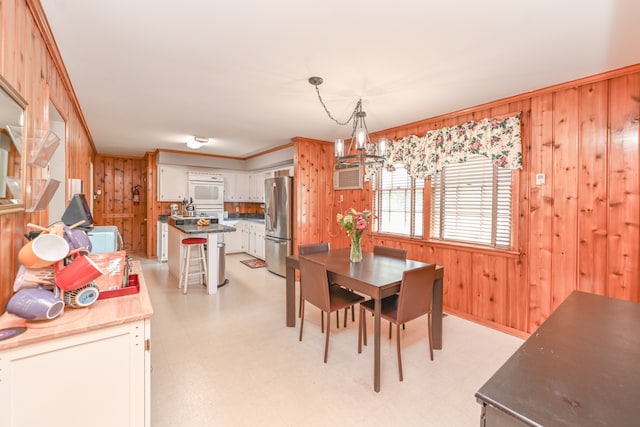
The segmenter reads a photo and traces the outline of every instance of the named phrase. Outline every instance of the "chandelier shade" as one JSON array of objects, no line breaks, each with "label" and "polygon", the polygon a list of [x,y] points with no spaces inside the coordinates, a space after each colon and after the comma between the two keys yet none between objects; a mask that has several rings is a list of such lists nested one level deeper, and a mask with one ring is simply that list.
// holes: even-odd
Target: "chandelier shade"
[{"label": "chandelier shade", "polygon": [[329,118],[339,125],[344,126],[352,123],[352,130],[348,148],[345,145],[344,139],[340,138],[335,140],[334,145],[334,151],[336,162],[338,166],[352,165],[359,164],[366,167],[379,167],[383,165],[385,161],[384,154],[387,140],[383,138],[374,143],[371,142],[365,119],[367,114],[362,109],[362,99],[358,100],[354,109],[346,121],[341,122],[332,116],[321,97],[318,86],[323,83],[322,77],[311,77],[307,80],[315,87],[318,98]]}]

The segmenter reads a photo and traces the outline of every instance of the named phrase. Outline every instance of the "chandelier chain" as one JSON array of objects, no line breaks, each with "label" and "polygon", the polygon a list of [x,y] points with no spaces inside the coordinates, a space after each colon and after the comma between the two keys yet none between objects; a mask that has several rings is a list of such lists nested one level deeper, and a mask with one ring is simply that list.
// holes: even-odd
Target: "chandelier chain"
[{"label": "chandelier chain", "polygon": [[329,118],[339,125],[344,126],[350,123],[354,118],[356,114],[359,110],[361,106],[361,99],[359,99],[354,109],[349,117],[346,121],[342,122],[333,117],[321,97],[318,86],[317,84],[314,84],[317,94],[318,98],[325,111]]}]

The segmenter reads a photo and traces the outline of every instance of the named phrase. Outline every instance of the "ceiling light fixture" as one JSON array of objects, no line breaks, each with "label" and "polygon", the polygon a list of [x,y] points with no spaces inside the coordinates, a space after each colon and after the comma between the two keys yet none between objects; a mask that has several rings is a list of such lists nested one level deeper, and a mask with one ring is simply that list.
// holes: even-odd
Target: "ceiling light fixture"
[{"label": "ceiling light fixture", "polygon": [[[365,120],[366,114],[362,109],[362,100],[359,99],[353,111],[347,120],[343,122],[339,121],[332,116],[321,97],[318,86],[323,83],[323,78],[315,76],[308,79],[309,83],[315,87],[319,100],[329,118],[339,125],[344,126],[353,121],[353,127],[348,149],[345,151],[344,139],[335,139],[334,152],[338,166],[360,164],[364,166],[377,167],[384,165],[384,154],[386,147],[387,139],[383,138],[379,139],[376,145],[371,142]],[[358,154],[350,154],[355,151]]]},{"label": "ceiling light fixture", "polygon": [[187,139],[186,144],[188,148],[194,149],[198,149],[207,144],[210,142],[210,138],[193,136]]}]

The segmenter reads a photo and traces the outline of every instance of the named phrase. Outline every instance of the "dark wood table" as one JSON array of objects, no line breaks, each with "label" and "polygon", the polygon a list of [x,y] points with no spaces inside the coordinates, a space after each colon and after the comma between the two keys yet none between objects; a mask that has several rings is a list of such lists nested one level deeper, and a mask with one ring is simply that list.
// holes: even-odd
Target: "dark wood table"
[{"label": "dark wood table", "polygon": [[479,390],[476,394],[477,401],[482,405],[481,426],[581,426],[640,426],[640,334],[638,330],[640,323],[640,304],[582,292],[574,291]]},{"label": "dark wood table", "polygon": [[[350,248],[342,248],[324,252],[305,255],[305,257],[323,263],[326,267],[330,280],[375,300],[374,311],[374,390],[379,393],[380,387],[380,345],[381,323],[380,312],[381,308],[380,299],[399,292],[403,271],[429,265],[420,261],[398,259],[374,254],[369,252],[363,252],[363,260],[359,263],[353,263],[349,261]],[[433,349],[442,349],[442,312],[443,288],[442,281],[445,269],[441,266],[437,266],[433,290],[432,326],[433,332]],[[299,260],[297,254],[286,258],[286,326],[295,327],[296,321],[295,270],[299,268]]]}]

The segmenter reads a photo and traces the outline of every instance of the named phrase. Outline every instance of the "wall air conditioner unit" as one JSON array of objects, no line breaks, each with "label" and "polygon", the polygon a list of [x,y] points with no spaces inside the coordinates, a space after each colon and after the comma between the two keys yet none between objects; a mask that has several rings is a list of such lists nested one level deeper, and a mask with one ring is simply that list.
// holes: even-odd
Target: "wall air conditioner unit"
[{"label": "wall air conditioner unit", "polygon": [[336,166],[334,173],[334,190],[338,190],[363,189],[363,173],[362,166],[359,164],[355,166],[348,165],[342,166]]}]

